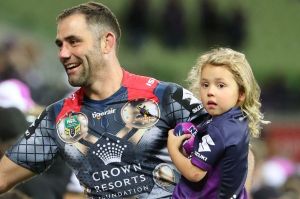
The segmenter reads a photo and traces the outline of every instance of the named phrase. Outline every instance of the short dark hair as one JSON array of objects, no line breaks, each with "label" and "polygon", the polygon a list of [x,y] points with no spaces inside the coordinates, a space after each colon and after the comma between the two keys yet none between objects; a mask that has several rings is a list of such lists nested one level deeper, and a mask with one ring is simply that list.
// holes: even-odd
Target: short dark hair
[{"label": "short dark hair", "polygon": [[80,4],[78,5],[64,10],[59,14],[57,18],[57,22],[58,22],[65,18],[74,14],[83,14],[88,24],[94,24],[103,25],[107,27],[115,34],[116,38],[117,44],[119,44],[121,36],[121,31],[119,23],[116,17],[112,11],[106,6],[100,3],[94,2],[86,2],[88,3]]}]

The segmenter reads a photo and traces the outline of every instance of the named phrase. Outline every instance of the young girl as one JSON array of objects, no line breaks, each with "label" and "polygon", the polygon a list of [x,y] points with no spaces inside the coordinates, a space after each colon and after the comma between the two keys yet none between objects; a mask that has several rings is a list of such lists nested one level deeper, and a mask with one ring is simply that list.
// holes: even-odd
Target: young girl
[{"label": "young girl", "polygon": [[244,199],[248,197],[245,188],[245,182],[247,175],[247,161],[249,141],[249,134],[254,137],[259,136],[262,123],[269,123],[263,120],[263,116],[260,110],[261,105],[260,100],[260,89],[255,79],[250,66],[246,59],[244,54],[232,50],[227,48],[217,48],[199,57],[195,67],[190,71],[188,79],[190,84],[190,88],[195,94],[199,96],[205,108],[212,117],[206,124],[200,126],[194,142],[194,151],[189,157],[185,157],[181,152],[181,146],[183,141],[189,138],[189,135],[175,136],[173,130],[169,131],[168,144],[168,148],[171,158],[177,169],[181,172],[182,176],[174,191],[173,196],[174,199],[205,199],[232,199],[239,198]]}]

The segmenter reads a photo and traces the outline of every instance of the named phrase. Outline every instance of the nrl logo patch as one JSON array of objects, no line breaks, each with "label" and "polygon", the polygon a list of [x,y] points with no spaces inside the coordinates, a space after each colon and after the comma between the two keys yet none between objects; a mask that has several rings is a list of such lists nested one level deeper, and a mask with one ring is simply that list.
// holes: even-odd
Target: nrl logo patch
[{"label": "nrl logo patch", "polygon": [[69,117],[64,120],[65,126],[64,132],[67,136],[71,136],[73,138],[77,135],[79,134],[80,130],[80,124],[78,120],[78,116],[76,115]]},{"label": "nrl logo patch", "polygon": [[63,141],[67,143],[74,143],[78,141],[82,138],[86,136],[88,132],[88,120],[85,114],[84,114],[80,112],[71,112],[61,119],[57,124],[57,131],[59,138]]}]

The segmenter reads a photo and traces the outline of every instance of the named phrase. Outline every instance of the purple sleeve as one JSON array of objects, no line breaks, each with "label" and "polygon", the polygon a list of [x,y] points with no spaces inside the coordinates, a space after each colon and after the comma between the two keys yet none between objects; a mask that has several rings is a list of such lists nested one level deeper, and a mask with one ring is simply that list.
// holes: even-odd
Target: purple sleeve
[{"label": "purple sleeve", "polygon": [[219,129],[212,125],[209,125],[206,131],[204,132],[199,132],[196,136],[193,155],[192,156],[191,160],[194,165],[206,171],[209,171],[220,159],[225,150],[224,139],[219,130]]}]

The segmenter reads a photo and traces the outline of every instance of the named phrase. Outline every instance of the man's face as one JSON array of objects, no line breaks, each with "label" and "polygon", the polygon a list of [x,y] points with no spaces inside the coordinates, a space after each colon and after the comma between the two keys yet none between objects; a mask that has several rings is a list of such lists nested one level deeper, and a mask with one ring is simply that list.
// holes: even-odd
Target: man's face
[{"label": "man's face", "polygon": [[80,14],[75,14],[65,18],[58,22],[56,40],[56,44],[59,48],[59,58],[65,69],[68,76],[69,83],[73,86],[89,86],[93,81],[96,68],[101,64],[102,58],[100,46],[100,42],[87,24],[84,15]]}]

